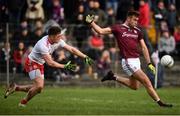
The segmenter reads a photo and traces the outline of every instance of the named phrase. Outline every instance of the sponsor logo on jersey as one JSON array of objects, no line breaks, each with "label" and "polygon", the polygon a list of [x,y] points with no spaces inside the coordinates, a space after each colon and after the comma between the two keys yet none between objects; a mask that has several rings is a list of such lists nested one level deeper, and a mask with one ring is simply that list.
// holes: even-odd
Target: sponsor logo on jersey
[{"label": "sponsor logo on jersey", "polygon": [[138,35],[132,34],[128,34],[127,32],[123,32],[122,37],[130,37],[135,39],[138,38]]}]

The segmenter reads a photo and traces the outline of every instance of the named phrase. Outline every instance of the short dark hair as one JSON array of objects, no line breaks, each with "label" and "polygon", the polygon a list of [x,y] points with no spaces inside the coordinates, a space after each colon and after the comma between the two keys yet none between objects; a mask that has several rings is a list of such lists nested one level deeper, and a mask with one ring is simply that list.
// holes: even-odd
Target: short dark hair
[{"label": "short dark hair", "polygon": [[134,16],[139,17],[140,13],[138,11],[132,10],[130,11],[128,11],[127,16],[128,17]]},{"label": "short dark hair", "polygon": [[56,35],[61,33],[61,31],[60,27],[56,26],[53,26],[49,28],[48,31],[48,35]]}]

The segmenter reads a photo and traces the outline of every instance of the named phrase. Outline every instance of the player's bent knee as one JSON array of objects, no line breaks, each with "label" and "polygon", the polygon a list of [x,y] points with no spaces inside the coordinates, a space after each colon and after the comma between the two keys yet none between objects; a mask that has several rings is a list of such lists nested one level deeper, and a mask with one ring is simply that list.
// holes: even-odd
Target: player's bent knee
[{"label": "player's bent knee", "polygon": [[134,87],[133,90],[138,90],[140,88],[138,87]]},{"label": "player's bent knee", "polygon": [[36,88],[39,94],[40,93],[41,93],[44,87],[42,86],[37,86],[37,88]]},{"label": "player's bent knee", "polygon": [[138,90],[140,87],[141,86],[137,83],[131,83],[131,89],[136,90]]},{"label": "player's bent knee", "polygon": [[132,86],[133,91],[134,90],[138,90],[139,88],[139,86]]}]

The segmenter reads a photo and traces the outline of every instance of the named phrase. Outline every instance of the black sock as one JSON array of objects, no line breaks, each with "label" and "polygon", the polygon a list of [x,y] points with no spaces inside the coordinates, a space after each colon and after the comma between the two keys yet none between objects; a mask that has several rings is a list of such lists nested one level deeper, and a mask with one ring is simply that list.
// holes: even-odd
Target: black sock
[{"label": "black sock", "polygon": [[161,106],[164,105],[160,99],[159,101],[156,102]]},{"label": "black sock", "polygon": [[156,102],[158,103],[158,105],[162,107],[172,107],[173,105],[172,104],[168,104],[164,103],[160,100]]}]

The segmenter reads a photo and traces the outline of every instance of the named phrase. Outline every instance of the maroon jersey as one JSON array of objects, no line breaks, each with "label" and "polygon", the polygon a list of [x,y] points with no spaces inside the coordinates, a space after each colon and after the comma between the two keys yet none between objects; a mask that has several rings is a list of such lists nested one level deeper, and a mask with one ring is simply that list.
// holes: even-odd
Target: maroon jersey
[{"label": "maroon jersey", "polygon": [[123,58],[135,58],[139,57],[139,53],[140,55],[138,48],[139,41],[143,38],[142,35],[141,30],[138,28],[137,27],[131,28],[128,26],[124,24],[116,24],[111,27],[112,32],[116,38],[118,45],[118,46],[120,50],[120,54],[122,57]]}]

